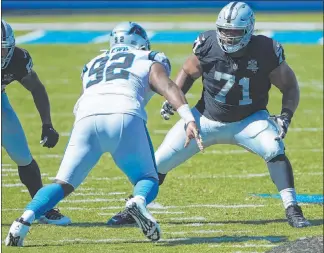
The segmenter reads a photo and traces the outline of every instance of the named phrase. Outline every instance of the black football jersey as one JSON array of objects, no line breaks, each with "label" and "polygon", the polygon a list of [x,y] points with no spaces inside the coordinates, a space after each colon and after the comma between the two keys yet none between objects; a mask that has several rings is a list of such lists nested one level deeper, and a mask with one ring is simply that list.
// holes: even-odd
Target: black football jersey
[{"label": "black football jersey", "polygon": [[16,80],[17,81],[21,82],[21,79],[30,73],[32,69],[33,65],[32,59],[30,55],[27,50],[17,47],[15,47],[14,52],[10,61],[6,68],[1,70],[1,90],[3,91],[7,85]]},{"label": "black football jersey", "polygon": [[217,41],[216,35],[216,31],[212,30],[200,34],[193,44],[193,52],[198,58],[202,67],[202,79],[203,87],[202,96],[196,106],[199,112],[210,119],[223,122],[233,122],[241,120],[259,110],[266,109],[268,102],[268,93],[271,86],[269,74],[285,60],[284,51],[281,45],[272,39],[262,35],[252,36],[250,43],[247,45],[246,50],[243,56],[239,58],[234,58],[222,51]]}]

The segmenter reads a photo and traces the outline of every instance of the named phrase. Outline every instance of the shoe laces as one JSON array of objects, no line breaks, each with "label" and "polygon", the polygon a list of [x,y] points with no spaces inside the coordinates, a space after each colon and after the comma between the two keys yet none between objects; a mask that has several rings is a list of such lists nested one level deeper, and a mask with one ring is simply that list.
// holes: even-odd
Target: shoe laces
[{"label": "shoe laces", "polygon": [[48,219],[54,220],[58,220],[62,218],[63,217],[65,216],[61,214],[59,209],[58,208],[54,208],[46,212],[45,217]]},{"label": "shoe laces", "polygon": [[297,204],[296,206],[292,206],[288,207],[288,213],[291,217],[300,219],[304,219],[303,214],[301,209]]}]

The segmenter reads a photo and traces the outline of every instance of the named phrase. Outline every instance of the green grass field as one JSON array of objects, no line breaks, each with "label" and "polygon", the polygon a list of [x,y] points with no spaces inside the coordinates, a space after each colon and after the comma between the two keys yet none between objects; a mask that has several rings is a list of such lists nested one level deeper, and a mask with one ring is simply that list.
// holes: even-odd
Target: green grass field
[{"label": "green grass field", "polygon": [[[303,205],[304,214],[315,226],[303,229],[294,229],[288,226],[280,200],[252,197],[252,193],[277,193],[268,173],[265,163],[256,154],[235,152],[243,149],[233,146],[220,145],[211,147],[203,154],[199,154],[169,173],[156,200],[165,209],[150,209],[160,222],[163,234],[160,243],[150,243],[137,228],[111,228],[104,225],[109,217],[123,208],[125,202],[123,200],[132,190],[132,186],[114,164],[108,155],[103,156],[86,180],[75,193],[59,204],[61,211],[72,218],[73,224],[67,227],[60,227],[34,224],[25,242],[26,247],[22,249],[2,247],[3,252],[28,252],[33,253],[54,252],[59,253],[82,252],[142,252],[172,253],[203,252],[237,253],[242,252],[264,252],[277,245],[300,238],[323,234],[323,206],[313,204]],[[50,99],[54,126],[61,135],[58,145],[53,149],[48,150],[40,146],[41,122],[31,96],[19,83],[11,83],[6,89],[12,105],[19,116],[27,137],[32,153],[40,166],[46,185],[56,175],[74,120],[72,111],[81,89],[80,73],[84,64],[107,46],[102,44],[90,45],[23,45],[33,56],[35,69],[46,86]],[[285,142],[287,154],[294,168],[296,189],[299,194],[323,194],[323,50],[321,45],[285,45],[286,58],[298,77],[301,88],[301,100]],[[2,158],[2,237],[3,241],[13,220],[19,217],[30,198],[24,187],[16,184],[20,183],[15,165],[3,149]],[[148,117],[148,126],[155,149],[161,144],[165,134],[179,118],[176,114],[170,121],[163,121],[159,115],[162,98],[155,95],[147,107]],[[173,68],[172,77],[174,77],[185,59],[191,52],[191,45],[153,45],[154,50],[163,51],[170,59]],[[272,114],[279,113],[281,108],[281,93],[272,87],[269,108]],[[192,107],[200,97],[202,86],[201,81],[197,81],[187,98]]]},{"label": "green grass field", "polygon": [[[73,15],[61,15],[55,16],[50,15],[42,16],[43,15],[27,16],[7,16],[5,12],[3,18],[9,22],[37,23],[38,22],[51,22],[55,19],[55,22],[119,22],[127,20],[138,22],[193,22],[197,21],[204,22],[215,22],[217,15],[217,10],[215,10],[215,14],[205,13],[190,13],[168,14],[170,15],[150,14],[115,14],[111,13],[103,14],[100,13],[95,15],[91,14],[85,15],[84,14],[80,15],[77,14]],[[262,21],[267,22],[323,22],[323,14],[320,12],[315,12],[313,13],[256,13],[256,20],[260,22]]]}]

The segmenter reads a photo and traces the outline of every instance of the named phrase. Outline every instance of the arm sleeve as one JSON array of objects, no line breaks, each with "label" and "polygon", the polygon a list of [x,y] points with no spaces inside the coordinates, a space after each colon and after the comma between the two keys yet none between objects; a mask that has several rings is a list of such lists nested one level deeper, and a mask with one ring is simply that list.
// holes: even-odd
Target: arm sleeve
[{"label": "arm sleeve", "polygon": [[148,56],[148,59],[152,61],[155,61],[161,63],[164,67],[168,75],[169,76],[170,76],[171,70],[171,65],[169,60],[165,54],[160,52],[152,51],[151,51]]}]

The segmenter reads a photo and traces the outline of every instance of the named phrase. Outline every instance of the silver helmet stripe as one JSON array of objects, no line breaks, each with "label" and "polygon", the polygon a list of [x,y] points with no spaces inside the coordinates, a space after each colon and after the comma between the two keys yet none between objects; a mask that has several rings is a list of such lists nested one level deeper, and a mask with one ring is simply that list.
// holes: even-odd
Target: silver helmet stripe
[{"label": "silver helmet stripe", "polygon": [[227,23],[230,23],[231,22],[231,18],[234,7],[236,6],[238,2],[233,2],[232,6],[230,7],[229,14],[227,17]]}]

